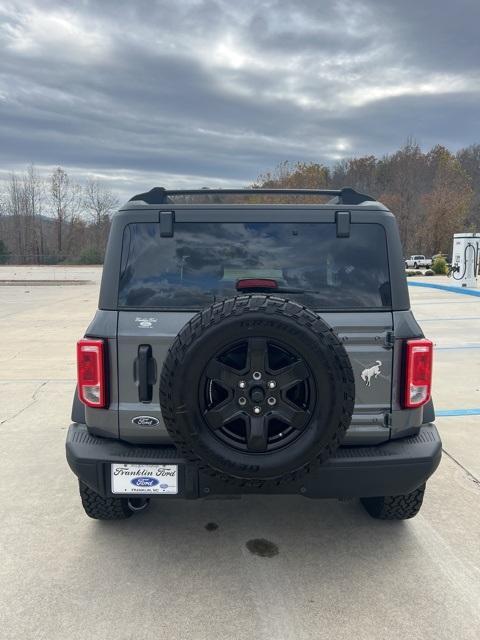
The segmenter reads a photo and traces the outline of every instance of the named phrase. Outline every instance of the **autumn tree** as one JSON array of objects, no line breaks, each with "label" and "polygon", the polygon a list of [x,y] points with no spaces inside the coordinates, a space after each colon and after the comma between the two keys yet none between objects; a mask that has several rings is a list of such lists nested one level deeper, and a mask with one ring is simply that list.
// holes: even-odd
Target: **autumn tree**
[{"label": "autumn tree", "polygon": [[474,193],[466,222],[467,228],[472,231],[476,231],[480,230],[480,144],[474,144],[457,152],[457,158],[464,172],[470,177],[472,186]]},{"label": "autumn tree", "polygon": [[473,191],[470,178],[462,168],[458,159],[445,148],[441,146],[436,146],[427,155],[427,163],[433,174],[432,190],[422,196],[422,203],[425,209],[425,228],[424,245],[430,254],[450,251],[452,240],[454,232],[464,232],[470,205],[473,197]]},{"label": "autumn tree", "polygon": [[24,214],[26,222],[25,227],[25,248],[31,262],[39,263],[44,253],[44,241],[42,219],[45,203],[45,190],[43,181],[33,164],[27,168],[23,178],[23,198]]},{"label": "autumn tree", "polygon": [[410,253],[420,251],[419,240],[418,236],[420,227],[424,224],[424,213],[421,202],[421,195],[429,186],[425,184],[426,172],[426,159],[419,146],[414,140],[408,140],[404,146],[391,156],[386,156],[383,160],[381,169],[384,175],[382,180],[385,191],[378,197],[384,197],[387,202],[394,195],[396,199],[396,206],[393,210],[397,218],[402,242],[406,253]]},{"label": "autumn tree", "polygon": [[4,203],[5,210],[12,219],[11,243],[16,260],[27,262],[39,262],[44,249],[44,240],[41,217],[44,205],[44,192],[43,183],[34,166],[30,165],[24,174],[19,176],[14,171],[10,176],[7,186]]},{"label": "autumn tree", "polygon": [[6,210],[7,212],[5,194],[0,194],[0,264],[5,264],[8,260],[9,255],[9,251],[6,243],[5,238],[7,230],[6,217]]},{"label": "autumn tree", "polygon": [[[330,178],[329,168],[319,163],[296,162],[282,161],[273,171],[260,175],[256,181],[252,186],[257,188],[286,189],[316,189],[327,188]],[[304,199],[293,197],[286,200],[298,202],[304,200],[308,202],[312,201],[311,196]],[[261,201],[262,198],[256,198],[255,201]],[[265,200],[272,200],[272,198],[263,198]]]},{"label": "autumn tree", "polygon": [[96,179],[89,179],[84,190],[84,205],[92,220],[96,230],[95,248],[103,253],[106,242],[108,232],[110,216],[118,206],[119,202],[117,198],[110,190],[106,188]]},{"label": "autumn tree", "polygon": [[349,187],[355,187],[358,191],[375,196],[378,190],[377,179],[377,165],[378,161],[374,156],[370,155],[363,157],[348,159],[339,162],[333,167],[331,184],[334,188]]},{"label": "autumn tree", "polygon": [[69,222],[73,224],[81,206],[81,188],[71,180],[66,171],[59,167],[57,167],[49,179],[49,191],[51,207],[56,220],[57,240],[57,253],[61,256],[63,249],[64,231],[65,225]]},{"label": "autumn tree", "polygon": [[324,165],[317,163],[298,162],[292,163],[288,161],[283,161],[271,172],[267,172],[259,176],[256,186],[260,186],[263,188],[290,188],[294,189],[307,188],[313,189],[326,188],[329,181],[329,169]]},{"label": "autumn tree", "polygon": [[116,196],[110,190],[105,188],[97,179],[89,179],[84,190],[84,203],[85,207],[90,214],[96,226],[99,227],[107,220],[111,214],[118,206],[119,202]]}]

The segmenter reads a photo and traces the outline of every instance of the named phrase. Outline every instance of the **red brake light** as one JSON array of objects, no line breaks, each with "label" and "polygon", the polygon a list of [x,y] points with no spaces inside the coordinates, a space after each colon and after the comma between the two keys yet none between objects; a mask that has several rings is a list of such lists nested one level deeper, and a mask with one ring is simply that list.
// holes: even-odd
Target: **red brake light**
[{"label": "red brake light", "polygon": [[428,402],[431,396],[432,363],[433,357],[433,345],[431,341],[426,339],[416,339],[406,341],[405,374],[404,408],[414,408],[419,407]]},{"label": "red brake light", "polygon": [[105,366],[104,367],[105,349],[104,339],[82,339],[77,342],[77,370],[78,392],[79,397],[82,402],[89,407],[102,408],[106,406]]},{"label": "red brake light", "polygon": [[236,282],[236,290],[259,289],[277,289],[278,285],[277,281],[273,279],[241,279]]}]

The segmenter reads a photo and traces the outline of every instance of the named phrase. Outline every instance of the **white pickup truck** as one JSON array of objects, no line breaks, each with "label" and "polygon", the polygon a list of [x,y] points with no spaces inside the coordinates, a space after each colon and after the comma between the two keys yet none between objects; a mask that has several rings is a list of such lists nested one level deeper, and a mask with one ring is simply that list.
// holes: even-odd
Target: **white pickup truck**
[{"label": "white pickup truck", "polygon": [[405,268],[427,268],[431,267],[432,259],[428,259],[423,255],[412,255],[407,259],[405,261]]}]

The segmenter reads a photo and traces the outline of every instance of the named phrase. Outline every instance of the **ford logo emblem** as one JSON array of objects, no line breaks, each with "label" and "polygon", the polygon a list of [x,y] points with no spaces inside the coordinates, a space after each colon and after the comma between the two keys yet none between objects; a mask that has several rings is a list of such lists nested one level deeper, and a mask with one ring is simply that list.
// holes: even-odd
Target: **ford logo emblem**
[{"label": "ford logo emblem", "polygon": [[157,479],[149,477],[138,477],[131,479],[130,483],[138,487],[153,487],[159,484],[159,482]]},{"label": "ford logo emblem", "polygon": [[157,418],[150,416],[137,416],[132,419],[132,423],[141,426],[155,426],[159,425],[159,421]]},{"label": "ford logo emblem", "polygon": [[167,489],[169,485],[164,483],[162,483],[161,485],[160,483],[160,488],[165,489]]}]

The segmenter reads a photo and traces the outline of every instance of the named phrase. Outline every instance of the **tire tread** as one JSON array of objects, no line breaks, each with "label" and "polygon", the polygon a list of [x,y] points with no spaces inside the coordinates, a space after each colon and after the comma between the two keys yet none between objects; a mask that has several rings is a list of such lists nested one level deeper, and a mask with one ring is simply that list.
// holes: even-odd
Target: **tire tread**
[{"label": "tire tread", "polygon": [[129,518],[133,512],[129,509],[127,499],[123,498],[105,498],[100,495],[82,482],[79,482],[79,487],[82,504],[86,514],[93,519],[106,520],[117,520]]},{"label": "tire tread", "polygon": [[425,491],[425,484],[412,492],[404,495],[390,496],[367,498],[362,498],[361,502],[371,517],[378,519],[387,520],[402,520],[412,518],[418,514],[422,505]]}]

